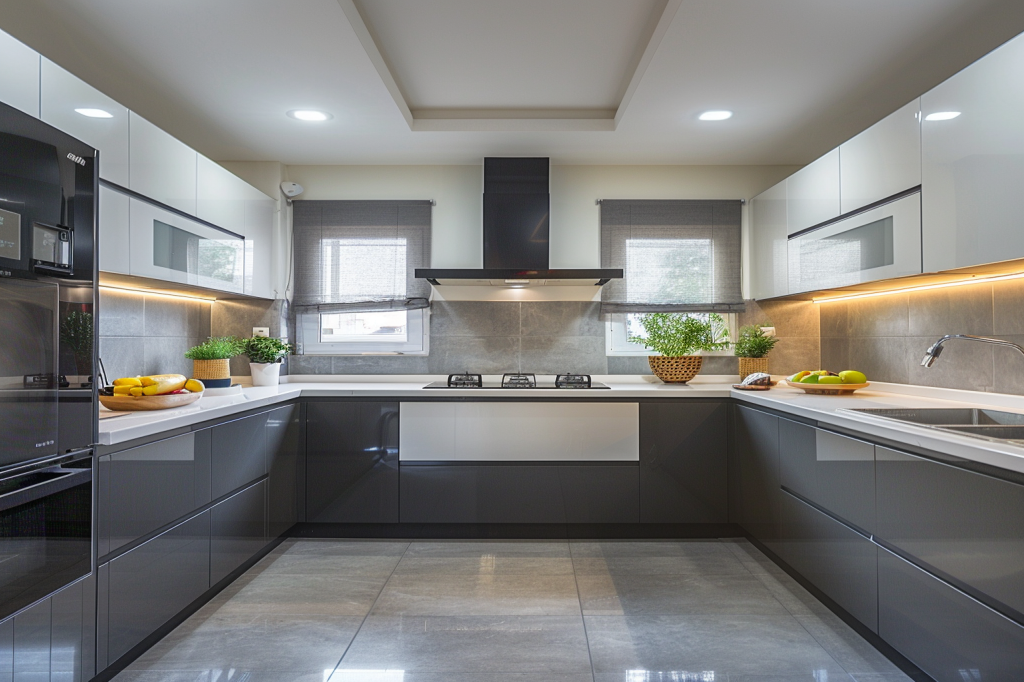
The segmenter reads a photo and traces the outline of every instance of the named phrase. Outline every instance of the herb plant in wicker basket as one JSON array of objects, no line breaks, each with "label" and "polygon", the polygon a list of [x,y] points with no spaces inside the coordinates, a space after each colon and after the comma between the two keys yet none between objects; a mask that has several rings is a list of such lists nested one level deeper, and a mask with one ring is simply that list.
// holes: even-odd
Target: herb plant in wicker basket
[{"label": "herb plant in wicker basket", "polygon": [[243,341],[235,337],[211,337],[205,342],[186,351],[185,358],[193,360],[193,378],[202,381],[207,388],[225,388],[229,386],[231,381],[230,368],[230,359],[240,354],[243,349]]},{"label": "herb plant in wicker basket", "polygon": [[701,351],[715,351],[727,348],[729,344],[726,324],[720,315],[713,313],[705,315],[692,315],[684,313],[647,313],[638,318],[646,333],[646,337],[630,337],[631,342],[640,344],[659,353],[659,356],[649,356],[649,363],[653,373],[666,383],[685,383],[692,379],[701,369],[703,357],[694,353]]},{"label": "herb plant in wicker basket", "polygon": [[769,336],[763,330],[761,325],[749,325],[741,328],[736,342],[734,346],[734,353],[739,359],[739,373],[741,380],[750,374],[758,372],[768,373],[769,369],[768,355],[778,341],[777,337]]},{"label": "herb plant in wicker basket", "polygon": [[284,357],[291,352],[291,345],[281,339],[269,337],[254,337],[244,341],[244,348],[243,352],[249,359],[253,386],[273,386],[279,383],[280,368]]}]

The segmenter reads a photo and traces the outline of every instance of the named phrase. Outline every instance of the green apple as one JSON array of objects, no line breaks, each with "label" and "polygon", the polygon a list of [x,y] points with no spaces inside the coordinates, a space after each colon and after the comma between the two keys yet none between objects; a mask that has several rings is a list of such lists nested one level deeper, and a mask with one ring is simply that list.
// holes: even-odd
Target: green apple
[{"label": "green apple", "polygon": [[847,370],[839,373],[839,377],[843,384],[859,384],[868,382],[865,374],[861,372],[853,370]]},{"label": "green apple", "polygon": [[787,381],[794,383],[799,382],[806,376],[811,373],[808,371],[801,371],[789,377]]},{"label": "green apple", "polygon": [[819,383],[819,379],[820,379],[819,375],[815,374],[809,374],[801,379],[799,383],[815,384]]},{"label": "green apple", "polygon": [[842,383],[841,378],[838,376],[832,375],[820,376],[818,382],[820,384],[838,384]]}]

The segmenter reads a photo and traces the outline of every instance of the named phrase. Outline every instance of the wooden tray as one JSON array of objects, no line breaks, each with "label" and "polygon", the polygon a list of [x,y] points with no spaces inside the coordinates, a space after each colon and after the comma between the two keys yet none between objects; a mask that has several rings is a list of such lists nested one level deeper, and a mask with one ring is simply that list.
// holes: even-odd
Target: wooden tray
[{"label": "wooden tray", "polygon": [[202,398],[203,392],[196,393],[150,396],[109,396],[99,395],[99,400],[104,407],[114,411],[140,411],[168,409],[188,405]]},{"label": "wooden tray", "polygon": [[870,382],[858,384],[806,384],[795,382],[791,382],[787,380],[786,383],[788,386],[801,389],[810,394],[825,395],[840,395],[850,393],[869,386]]}]

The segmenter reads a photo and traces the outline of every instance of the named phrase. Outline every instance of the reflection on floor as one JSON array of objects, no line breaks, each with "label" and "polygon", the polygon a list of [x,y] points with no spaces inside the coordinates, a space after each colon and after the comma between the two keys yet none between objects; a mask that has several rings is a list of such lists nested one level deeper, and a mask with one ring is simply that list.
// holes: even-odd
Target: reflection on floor
[{"label": "reflection on floor", "polygon": [[419,541],[415,542],[306,540],[286,542],[115,678],[119,682],[555,682],[894,682],[908,678],[746,541]]}]

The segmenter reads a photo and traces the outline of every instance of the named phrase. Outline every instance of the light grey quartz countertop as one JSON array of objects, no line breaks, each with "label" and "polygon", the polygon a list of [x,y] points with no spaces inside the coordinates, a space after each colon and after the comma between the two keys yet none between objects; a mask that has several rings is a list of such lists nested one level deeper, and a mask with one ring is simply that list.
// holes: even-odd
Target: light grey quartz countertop
[{"label": "light grey quartz countertop", "polygon": [[[593,378],[610,386],[610,390],[579,391],[579,398],[624,399],[695,398],[729,398],[811,420],[863,436],[921,448],[1024,473],[1024,447],[902,423],[848,411],[854,408],[980,407],[1024,413],[1024,396],[877,383],[850,395],[832,396],[811,395],[783,385],[761,392],[740,391],[732,388],[738,376],[700,376],[687,385],[664,384],[650,376],[606,375]],[[159,411],[134,413],[100,420],[100,445],[109,446],[180,430],[201,423],[303,397],[451,398],[456,397],[539,399],[556,397],[563,399],[575,392],[544,389],[463,389],[424,390],[426,384],[446,377],[424,375],[384,376],[316,376],[282,377],[285,383],[272,387],[244,387],[242,396],[222,397],[205,396],[190,406]]]}]

